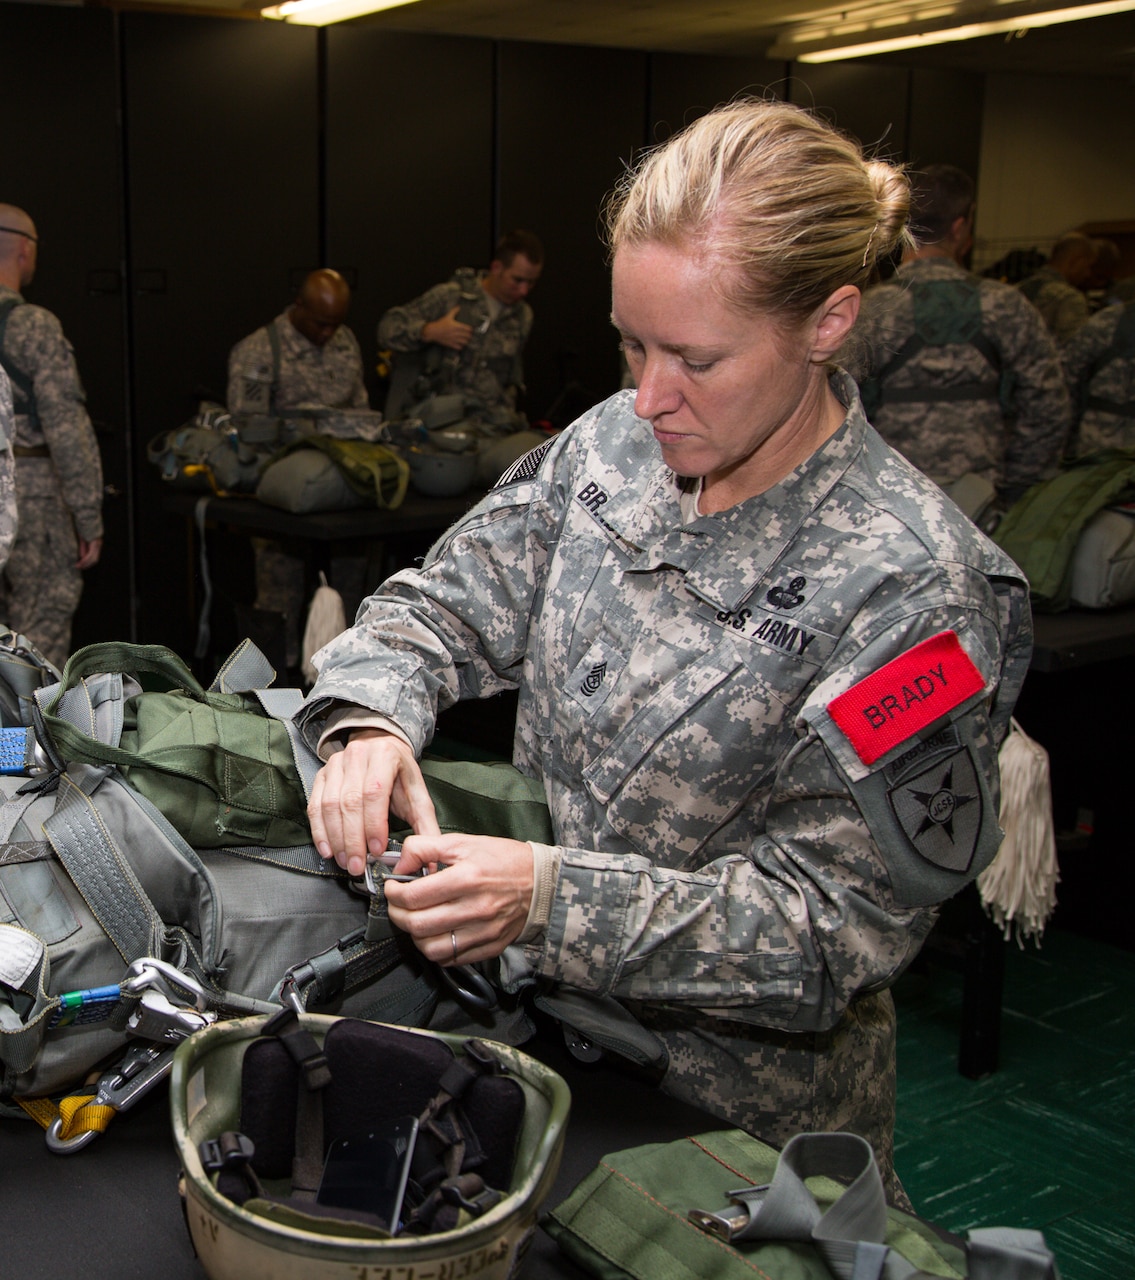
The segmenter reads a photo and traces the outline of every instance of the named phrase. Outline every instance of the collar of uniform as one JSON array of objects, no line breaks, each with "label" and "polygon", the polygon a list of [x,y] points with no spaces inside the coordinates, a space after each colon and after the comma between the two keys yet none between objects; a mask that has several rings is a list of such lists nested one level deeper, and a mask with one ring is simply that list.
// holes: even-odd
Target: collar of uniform
[{"label": "collar of uniform", "polygon": [[[665,566],[685,572],[687,588],[719,610],[734,610],[745,600],[790,543],[806,518],[827,499],[863,447],[867,424],[853,379],[838,369],[831,376],[832,389],[849,411],[842,425],[812,456],[773,488],[723,512],[682,525],[678,512],[679,491],[677,484],[668,472],[672,511],[658,502],[659,488],[647,493],[641,504],[654,509],[657,536],[644,543],[629,572],[649,572]],[[624,514],[616,503],[605,518],[618,533]]]},{"label": "collar of uniform", "polygon": [[896,280],[955,278],[971,274],[961,265],[950,259],[938,257],[934,258],[912,259],[901,264],[896,271]]}]

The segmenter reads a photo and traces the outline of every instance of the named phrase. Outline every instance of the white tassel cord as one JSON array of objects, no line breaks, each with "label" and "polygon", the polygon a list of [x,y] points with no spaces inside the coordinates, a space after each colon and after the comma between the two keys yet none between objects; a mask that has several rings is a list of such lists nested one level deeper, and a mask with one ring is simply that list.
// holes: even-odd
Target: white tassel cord
[{"label": "white tassel cord", "polygon": [[978,876],[977,883],[983,905],[1008,940],[1014,933],[1022,949],[1026,938],[1032,938],[1038,943],[1056,904],[1056,886],[1059,876],[1052,805],[1048,753],[1013,720],[999,754],[1001,781],[1000,824],[1006,835],[991,865]]},{"label": "white tassel cord", "polygon": [[346,630],[345,612],[342,598],[338,591],[328,585],[325,574],[320,571],[320,585],[314,593],[307,617],[302,644],[302,673],[309,684],[315,683],[318,673],[312,662],[313,655],[322,647]]}]

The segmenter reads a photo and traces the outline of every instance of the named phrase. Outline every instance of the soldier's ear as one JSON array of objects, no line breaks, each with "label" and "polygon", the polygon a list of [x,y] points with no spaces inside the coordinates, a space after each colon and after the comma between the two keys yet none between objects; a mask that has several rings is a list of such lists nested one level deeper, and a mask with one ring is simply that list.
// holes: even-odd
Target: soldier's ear
[{"label": "soldier's ear", "polygon": [[859,312],[861,294],[857,286],[845,285],[833,292],[817,309],[812,318],[812,335],[811,360],[816,363],[826,363],[843,344],[853,328]]}]

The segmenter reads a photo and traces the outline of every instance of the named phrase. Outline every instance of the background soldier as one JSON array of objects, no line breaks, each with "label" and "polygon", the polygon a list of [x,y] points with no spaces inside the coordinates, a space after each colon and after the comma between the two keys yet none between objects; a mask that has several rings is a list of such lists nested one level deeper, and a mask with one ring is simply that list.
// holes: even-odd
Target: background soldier
[{"label": "background soldier", "polygon": [[103,483],[100,457],[74,355],[57,318],[47,309],[25,303],[20,291],[33,281],[38,243],[33,219],[17,207],[0,203],[0,361],[11,380],[15,411],[14,447],[19,530],[2,577],[4,619],[11,628],[28,636],[54,664],[62,667],[70,651],[72,620],[82,594],[82,572],[99,561],[103,540],[102,507]]},{"label": "background soldier", "polygon": [[230,413],[272,414],[308,405],[341,409],[368,407],[360,350],[354,334],[344,323],[351,297],[349,286],[338,272],[323,268],[307,275],[294,302],[279,316],[234,346],[230,355],[227,400]]},{"label": "background soldier", "polygon": [[1060,237],[1053,246],[1048,263],[1020,282],[1017,286],[1041,314],[1056,342],[1062,345],[1087,321],[1091,312],[1086,293],[1093,275],[1097,254],[1097,243],[1084,234],[1073,232]]},{"label": "background soldier", "polygon": [[950,165],[931,165],[918,177],[912,197],[911,229],[916,241],[892,279],[865,293],[855,334],[837,360],[858,380],[869,419],[885,440],[943,487],[972,472],[990,482],[1004,506],[1057,465],[1068,426],[1069,408],[1056,349],[1039,315],[1014,287],[972,275],[960,264],[973,240],[974,184],[966,174]]},{"label": "background soldier", "polygon": [[[351,298],[349,285],[337,271],[321,268],[307,275],[294,302],[282,314],[233,346],[229,360],[227,401],[231,413],[274,414],[305,407],[352,409],[369,407],[359,346],[354,333],[344,324]],[[300,663],[300,623],[305,601],[305,561],[276,540],[254,537],[256,608],[283,616],[285,661],[290,669]],[[341,561],[331,569],[345,595],[361,598],[363,565],[350,570]],[[342,583],[343,574],[358,576],[359,583]]]},{"label": "background soldier", "polygon": [[1073,428],[1071,436],[1079,456],[1105,449],[1135,449],[1135,301],[1107,306],[1081,327],[1063,350],[1062,357],[1073,405]]},{"label": "background soldier", "polygon": [[411,363],[395,363],[395,382],[387,408],[387,417],[396,417],[414,402],[433,394],[463,393],[467,397],[466,416],[480,421],[495,434],[507,434],[527,427],[527,419],[517,409],[518,395],[523,389],[522,353],[533,323],[532,311],[525,300],[541,274],[544,254],[540,240],[530,232],[515,230],[500,238],[487,273],[463,267],[449,281],[434,287],[404,306],[393,307],[384,314],[378,328],[378,347],[416,357]]}]

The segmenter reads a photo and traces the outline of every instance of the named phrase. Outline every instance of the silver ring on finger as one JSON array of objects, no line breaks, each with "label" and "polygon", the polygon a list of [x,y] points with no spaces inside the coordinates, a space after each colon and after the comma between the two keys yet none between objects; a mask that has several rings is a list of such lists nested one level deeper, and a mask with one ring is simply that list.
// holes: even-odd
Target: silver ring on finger
[{"label": "silver ring on finger", "polygon": [[456,964],[458,956],[458,946],[455,932],[451,930],[451,939],[453,963]]}]

